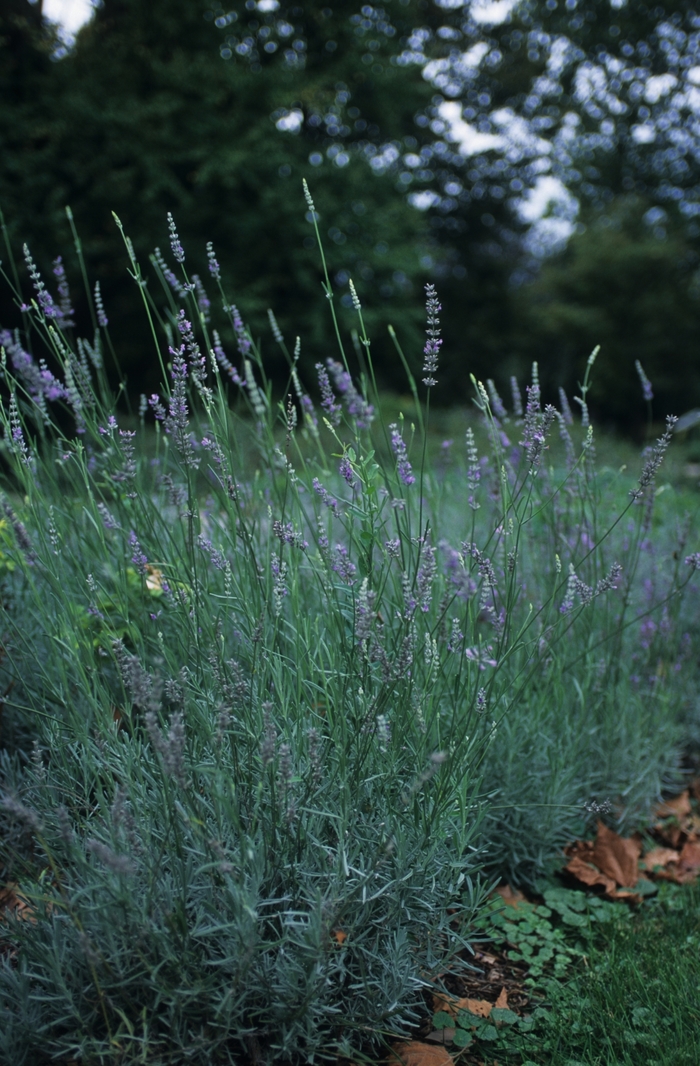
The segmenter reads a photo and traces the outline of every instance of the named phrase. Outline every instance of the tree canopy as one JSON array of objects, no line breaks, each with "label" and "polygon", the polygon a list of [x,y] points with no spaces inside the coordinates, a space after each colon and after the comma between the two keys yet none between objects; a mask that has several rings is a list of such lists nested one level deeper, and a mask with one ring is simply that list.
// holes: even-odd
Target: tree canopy
[{"label": "tree canopy", "polygon": [[[62,59],[55,35],[29,0],[11,0],[0,14],[0,133],[4,147],[0,199],[14,243],[27,239],[43,267],[69,243],[64,208],[72,206],[91,272],[101,275],[112,319],[129,339],[130,374],[148,388],[157,372],[132,339],[136,300],[111,212],[119,214],[143,261],[158,246],[167,254],[167,211],[174,215],[193,270],[206,276],[205,242],[213,241],[231,293],[258,332],[265,328],[265,309],[273,307],[284,330],[300,332],[309,361],[317,359],[328,330],[318,312],[321,277],[300,180],[311,184],[337,293],[349,305],[348,279],[353,276],[378,343],[382,379],[399,387],[402,373],[382,342],[389,321],[404,331],[409,352],[420,358],[423,282],[436,281],[445,307],[443,396],[467,395],[469,372],[498,379],[536,355],[544,368],[546,385],[571,385],[593,339],[613,367],[630,361],[615,315],[605,267],[625,245],[623,285],[644,283],[658,323],[671,311],[662,286],[676,278],[673,322],[635,332],[638,357],[665,370],[658,394],[662,407],[688,395],[674,385],[687,365],[700,366],[696,331],[700,177],[700,17],[687,2],[657,6],[612,0],[523,0],[515,5],[388,0],[380,8],[342,0],[331,7],[274,0],[239,0],[227,8],[208,0],[104,0]],[[604,414],[625,414],[603,391],[597,399]],[[506,17],[488,22],[489,10]]]}]

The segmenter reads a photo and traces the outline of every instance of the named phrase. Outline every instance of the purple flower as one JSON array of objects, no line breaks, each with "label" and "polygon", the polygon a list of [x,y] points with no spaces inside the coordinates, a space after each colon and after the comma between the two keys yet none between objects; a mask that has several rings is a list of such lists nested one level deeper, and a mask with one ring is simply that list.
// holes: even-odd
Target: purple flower
[{"label": "purple flower", "polygon": [[674,426],[678,420],[676,416],[666,416],[666,429],[662,436],[657,440],[651,449],[639,480],[638,487],[629,493],[635,501],[639,501],[654,482],[656,474],[662,463],[666,451],[670,443]]},{"label": "purple flower", "polygon": [[522,399],[519,386],[516,378],[513,374],[510,379],[512,399],[513,403],[513,410],[517,418],[522,418],[523,412]]},{"label": "purple flower", "polygon": [[369,589],[368,577],[364,577],[355,606],[355,640],[358,645],[366,644],[370,638],[372,626],[375,617],[373,608],[376,596],[375,592]]},{"label": "purple flower", "polygon": [[59,308],[55,304],[50,294],[46,289],[38,270],[31,256],[28,246],[25,244],[23,247],[24,256],[28,271],[37,295],[38,302],[44,314],[48,318],[52,318],[56,319],[60,318],[61,313]]},{"label": "purple flower", "polygon": [[573,425],[573,417],[567,397],[566,393],[562,387],[559,387],[559,396],[560,400],[561,414],[566,425],[569,426]]},{"label": "purple flower", "polygon": [[165,421],[166,417],[167,417],[165,409],[160,398],[157,394],[152,394],[148,400],[149,406],[153,409],[155,417],[159,421]]},{"label": "purple flower", "polygon": [[211,302],[208,297],[198,274],[192,274],[192,280],[194,284],[198,307],[203,320],[206,324],[210,322],[210,314]]},{"label": "purple flower", "polygon": [[12,447],[22,463],[33,468],[33,460],[26,442],[14,393],[10,397],[9,417],[10,421]]},{"label": "purple flower", "polygon": [[635,367],[642,386],[643,393],[643,397],[646,402],[651,402],[654,397],[652,385],[647,377],[638,358],[635,362]]},{"label": "purple flower", "polygon": [[187,365],[184,359],[184,345],[176,350],[171,348],[170,352],[173,357],[171,376],[174,382],[169,399],[169,405],[167,413],[159,397],[155,394],[148,399],[157,419],[163,422],[166,433],[173,436],[176,445],[186,465],[195,469],[199,466],[199,460],[194,455],[194,448],[189,430],[189,415],[186,392],[187,372]]},{"label": "purple flower", "polygon": [[399,538],[385,541],[385,547],[387,554],[390,559],[398,559],[400,556],[400,548],[401,546]]},{"label": "purple flower", "polygon": [[503,403],[494,383],[493,379],[487,379],[487,385],[490,401],[492,411],[496,418],[500,420],[507,420],[507,413]]},{"label": "purple flower", "polygon": [[119,430],[119,435],[124,461],[122,469],[113,475],[114,482],[124,482],[133,480],[136,476],[137,470],[134,441],[136,435],[134,431]]},{"label": "purple flower", "polygon": [[212,241],[207,242],[206,248],[208,261],[208,267],[212,277],[216,280],[220,280],[220,267],[214,253]]},{"label": "purple flower", "polygon": [[44,394],[47,400],[52,401],[59,399],[68,399],[68,392],[66,386],[62,385],[48,368],[44,360],[40,360],[39,364],[41,381]]},{"label": "purple flower", "polygon": [[403,484],[408,485],[414,484],[416,479],[412,471],[411,465],[407,455],[406,445],[396,423],[389,425],[391,433],[391,445],[396,457],[397,465],[397,470],[399,478]]},{"label": "purple flower", "polygon": [[280,520],[275,520],[272,527],[273,535],[277,537],[281,542],[297,547],[303,551],[308,547],[308,542],[302,538],[302,534],[295,530],[292,523],[283,524]]},{"label": "purple flower", "polygon": [[53,273],[57,280],[57,286],[59,298],[59,324],[61,328],[66,328],[74,326],[74,322],[71,317],[74,313],[71,306],[69,289],[67,279],[63,265],[61,255],[54,260],[53,267]]},{"label": "purple flower", "polygon": [[240,387],[244,387],[245,383],[226,355],[223,349],[218,331],[214,330],[213,335],[214,344],[212,350],[218,364],[225,373],[227,373],[233,382]]},{"label": "purple flower", "polygon": [[184,343],[186,353],[188,357],[190,373],[194,381],[201,385],[206,381],[206,361],[195,339],[191,323],[186,319],[184,309],[178,312],[177,324]]},{"label": "purple flower", "polygon": [[236,337],[237,346],[240,353],[245,359],[249,354],[252,346],[247,332],[240,314],[236,306],[231,304],[229,311],[231,312],[234,332]]},{"label": "purple flower", "polygon": [[152,261],[156,263],[165,280],[170,286],[179,298],[186,296],[186,289],[166,263],[159,248],[157,246],[152,257]]},{"label": "purple flower", "polygon": [[338,501],[330,495],[328,491],[320,482],[318,478],[314,478],[312,482],[313,487],[325,505],[334,511],[337,511],[338,507]]},{"label": "purple flower", "polygon": [[653,619],[647,617],[642,622],[640,629],[640,645],[644,650],[648,650],[653,642],[653,640],[657,630],[657,626]]},{"label": "purple flower", "polygon": [[482,580],[482,591],[480,604],[483,608],[488,604],[491,594],[495,596],[497,589],[497,585],[495,571],[491,560],[482,553],[475,543],[463,542],[462,547],[465,556],[469,556],[476,561],[478,568],[479,575]]},{"label": "purple flower", "polygon": [[426,305],[428,327],[426,331],[428,339],[424,348],[424,358],[423,373],[427,376],[423,377],[423,382],[428,388],[438,384],[434,376],[437,371],[438,358],[442,342],[440,338],[439,315],[441,307],[433,284],[426,284],[425,289],[427,298]]},{"label": "purple flower", "polygon": [[465,655],[468,660],[476,663],[481,671],[485,670],[486,666],[497,667],[497,661],[489,656],[492,651],[492,646],[488,644],[485,648],[481,646],[476,647],[472,647],[465,649]]},{"label": "purple flower", "polygon": [[343,368],[342,364],[335,360],[328,358],[326,364],[335,384],[336,389],[344,398],[348,414],[356,420],[357,429],[367,429],[374,418],[374,407],[367,403],[357,390],[348,371]]},{"label": "purple flower", "polygon": [[445,571],[456,596],[461,599],[466,600],[472,597],[476,591],[476,584],[465,568],[463,559],[459,552],[452,548],[446,540],[442,540],[439,544],[440,549],[445,553]]},{"label": "purple flower", "polygon": [[339,465],[339,472],[341,475],[351,488],[355,488],[356,483],[354,471],[349,459],[345,456],[343,456]]},{"label": "purple flower", "polygon": [[185,254],[179,238],[172,214],[168,212],[167,216],[170,235],[170,244],[173,255],[177,262],[181,264],[185,262]]},{"label": "purple flower", "polygon": [[147,567],[148,561],[147,557],[143,552],[139,541],[133,529],[129,535],[128,542],[132,553],[131,560],[139,573],[145,577],[147,573]]},{"label": "purple flower", "polygon": [[116,520],[112,515],[105,504],[101,502],[96,504],[104,525],[106,529],[111,530],[119,529],[120,528]]},{"label": "purple flower", "polygon": [[437,565],[435,559],[435,548],[424,543],[422,554],[422,562],[418,570],[416,580],[416,591],[419,608],[423,613],[427,613],[430,607],[432,596],[432,587],[437,570]]},{"label": "purple flower", "polygon": [[206,538],[203,534],[199,534],[197,541],[198,548],[206,554],[208,554],[215,568],[221,571],[225,571],[226,567],[226,560],[224,556],[221,552],[214,548],[210,540]]},{"label": "purple flower", "polygon": [[467,471],[467,482],[469,494],[468,501],[469,506],[473,510],[479,509],[480,504],[476,502],[476,494],[479,483],[481,479],[481,468],[473,432],[470,427],[466,433],[466,438],[467,460],[468,464]]},{"label": "purple flower", "polygon": [[326,412],[328,419],[334,427],[339,425],[342,409],[341,405],[336,403],[335,396],[331,387],[328,373],[321,363],[317,363],[316,365],[321,393],[321,406]]},{"label": "purple flower", "polygon": [[94,300],[97,316],[98,323],[101,328],[106,328],[108,325],[108,319],[104,308],[99,281],[96,281],[94,289]]},{"label": "purple flower", "polygon": [[353,585],[355,580],[356,568],[349,558],[347,549],[342,545],[335,545],[335,552],[334,557],[331,562],[331,569],[338,574],[343,581],[349,585]]}]

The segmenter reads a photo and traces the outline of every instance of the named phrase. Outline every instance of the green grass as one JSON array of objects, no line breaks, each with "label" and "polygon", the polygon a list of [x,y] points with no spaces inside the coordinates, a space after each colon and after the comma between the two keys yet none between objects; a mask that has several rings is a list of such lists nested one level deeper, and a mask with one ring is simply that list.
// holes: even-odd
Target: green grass
[{"label": "green grass", "polygon": [[525,1059],[543,1066],[696,1066],[700,1061],[700,885],[662,892],[657,900],[645,903],[640,914],[631,921],[617,921],[606,927],[606,936],[595,942],[577,976],[559,985],[550,984],[551,1016],[538,1033],[541,1045]]}]

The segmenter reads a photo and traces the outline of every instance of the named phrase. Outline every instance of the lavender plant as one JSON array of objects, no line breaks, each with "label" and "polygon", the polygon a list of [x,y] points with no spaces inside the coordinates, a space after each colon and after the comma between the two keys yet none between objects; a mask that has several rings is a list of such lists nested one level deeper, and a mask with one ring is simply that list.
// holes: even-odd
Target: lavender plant
[{"label": "lavender plant", "polygon": [[[3,758],[4,863],[32,912],[7,911],[0,1003],[11,1024],[0,1036],[3,1057],[18,1064],[61,1055],[97,1062],[269,1062],[355,1054],[411,1029],[424,996],[450,965],[466,965],[472,927],[494,874],[523,879],[541,872],[569,832],[580,831],[604,798],[638,813],[674,766],[683,737],[670,679],[683,654],[682,597],[700,556],[651,548],[657,480],[671,428],[650,451],[636,485],[596,469],[592,429],[582,434],[568,408],[542,407],[536,371],[523,409],[517,382],[510,416],[493,385],[475,382],[476,416],[465,423],[462,453],[448,467],[430,462],[428,408],[415,426],[384,419],[357,291],[351,287],[356,336],[369,373],[358,382],[350,370],[328,273],[324,284],[338,345],[337,357],[315,356],[317,380],[307,382],[271,315],[272,336],[289,358],[289,386],[276,402],[261,352],[227,293],[212,244],[207,249],[213,299],[200,277],[189,276],[175,221],[168,217],[173,268],[159,251],[151,261],[165,292],[162,308],[148,293],[132,244],[125,244],[164,373],[161,391],[141,403],[138,421],[118,412],[95,354],[108,345],[106,297],[96,291],[95,333],[90,341],[75,336],[66,270],[58,260],[56,300],[27,253],[35,296],[25,301],[26,332],[2,332],[6,482],[0,523],[6,712],[18,739]],[[439,301],[428,285],[424,386],[439,384]],[[584,412],[592,360],[578,399]]]}]

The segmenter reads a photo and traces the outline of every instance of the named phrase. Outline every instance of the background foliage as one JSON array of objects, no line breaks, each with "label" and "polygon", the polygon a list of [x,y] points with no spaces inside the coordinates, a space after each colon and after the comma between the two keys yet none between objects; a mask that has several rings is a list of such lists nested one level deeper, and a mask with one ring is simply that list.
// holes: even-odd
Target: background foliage
[{"label": "background foliage", "polygon": [[[210,0],[104,0],[68,51],[34,3],[10,0],[0,14],[0,133],[4,148],[0,179],[0,199],[15,250],[27,239],[42,266],[71,247],[64,206],[73,208],[91,276],[101,275],[116,338],[131,342],[127,368],[133,392],[158,386],[158,369],[134,335],[135,298],[111,212],[118,213],[144,261],[156,246],[167,247],[166,212],[173,211],[192,256],[191,270],[206,273],[205,242],[212,239],[237,300],[261,336],[272,305],[283,329],[299,330],[309,362],[324,354],[314,299],[321,283],[309,224],[300,211],[302,176],[312,182],[335,284],[349,309],[348,277],[352,276],[365,300],[381,380],[398,389],[403,379],[387,341],[385,325],[401,320],[408,353],[419,351],[416,295],[426,280],[437,281],[444,303],[445,371],[437,402],[467,394],[470,373],[502,380],[537,357],[546,390],[575,384],[574,366],[599,342],[603,352],[594,403],[603,418],[633,426],[645,415],[630,385],[638,357],[655,382],[658,415],[700,403],[698,322],[698,15],[687,1],[659,6],[591,0],[522,0],[500,24],[490,26],[479,3],[442,7],[427,0],[389,0],[380,8],[343,0],[331,6],[246,0],[225,8]],[[533,221],[533,194],[545,203],[544,220]],[[7,301],[0,310],[3,326],[17,324]]]}]

